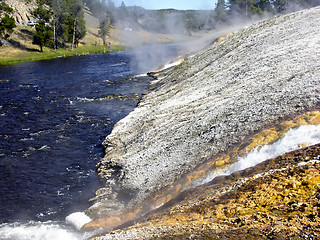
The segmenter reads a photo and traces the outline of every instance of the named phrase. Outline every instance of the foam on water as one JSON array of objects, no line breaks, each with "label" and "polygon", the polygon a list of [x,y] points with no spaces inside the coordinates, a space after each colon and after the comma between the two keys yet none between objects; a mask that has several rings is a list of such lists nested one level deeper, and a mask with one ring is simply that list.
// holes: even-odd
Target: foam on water
[{"label": "foam on water", "polygon": [[8,224],[4,224],[0,225],[0,239],[3,240],[15,239],[16,240],[71,240],[75,240],[84,239],[81,234],[75,231],[72,231],[54,222],[31,222],[24,224],[20,223]]},{"label": "foam on water", "polygon": [[305,125],[298,128],[292,129],[281,139],[272,144],[268,145],[260,146],[248,153],[244,156],[238,159],[238,161],[228,167],[214,171],[209,173],[205,176],[194,182],[192,187],[207,183],[216,177],[224,175],[229,175],[235,172],[240,171],[245,169],[256,165],[268,159],[274,158],[284,154],[287,152],[299,149],[303,147],[312,145],[320,143],[320,125]]},{"label": "foam on water", "polygon": [[76,229],[80,230],[82,226],[91,221],[91,220],[85,213],[81,212],[75,212],[66,217],[66,222],[71,224],[76,227]]},{"label": "foam on water", "polygon": [[81,97],[77,97],[76,100],[80,102],[93,102],[97,99],[93,98]]},{"label": "foam on water", "polygon": [[82,212],[76,212],[66,217],[66,223],[73,225],[76,228],[72,228],[71,226],[64,223],[52,221],[44,222],[37,222],[31,221],[27,223],[22,223],[0,224],[0,240],[58,240],[80,240],[85,239],[99,232],[92,232],[80,233],[79,231],[84,224],[85,224],[92,220]]}]

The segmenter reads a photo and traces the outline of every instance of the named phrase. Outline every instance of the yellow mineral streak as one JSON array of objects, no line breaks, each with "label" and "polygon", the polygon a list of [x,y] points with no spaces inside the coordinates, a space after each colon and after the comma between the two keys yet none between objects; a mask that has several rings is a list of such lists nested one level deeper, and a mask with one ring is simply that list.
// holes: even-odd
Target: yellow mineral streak
[{"label": "yellow mineral streak", "polygon": [[[297,116],[291,120],[284,121],[279,124],[267,129],[265,129],[251,137],[248,141],[235,148],[231,151],[226,154],[223,154],[212,160],[207,162],[200,166],[196,169],[185,176],[185,177],[176,183],[180,186],[176,191],[172,191],[173,187],[175,189],[172,185],[154,198],[154,207],[160,206],[175,197],[180,193],[179,189],[185,189],[192,185],[192,183],[209,172],[217,168],[223,168],[228,164],[233,162],[239,156],[243,156],[247,153],[258,147],[263,145],[270,144],[282,138],[290,129],[304,125],[316,125],[320,124],[320,111],[314,111],[301,115]],[[308,144],[303,144],[306,146]]]},{"label": "yellow mineral streak", "polygon": [[[223,154],[205,163],[194,170],[175,183],[161,190],[159,194],[154,196],[145,202],[143,206],[138,206],[133,209],[129,209],[119,217],[108,217],[96,219],[83,227],[87,230],[96,229],[102,227],[108,229],[114,228],[126,222],[134,219],[147,210],[144,206],[149,205],[149,210],[161,206],[177,196],[182,191],[192,185],[193,182],[216,168],[221,168],[234,161],[237,156],[242,156],[259,146],[272,143],[278,140],[282,137],[292,128],[298,127],[302,125],[316,125],[320,124],[320,111],[314,111],[296,117],[291,120],[283,122],[269,129],[265,129],[251,137],[248,141],[235,148],[226,154]],[[264,212],[274,208],[280,205],[286,204],[296,199],[306,199],[312,194],[320,189],[320,176],[317,170],[315,175],[308,174],[309,178],[305,179],[297,179],[293,177],[284,181],[279,182],[275,180],[268,184],[261,185],[260,189],[256,189],[255,193],[244,193],[236,199],[230,200],[230,208],[226,209],[224,204],[215,205],[210,214],[214,213],[216,219],[225,219],[231,217],[251,214],[255,212]],[[174,219],[165,220],[162,224],[174,224],[178,222],[189,221],[202,221],[202,218],[206,216],[207,206],[198,209],[198,213],[176,215]]]},{"label": "yellow mineral streak", "polygon": [[220,37],[212,44],[216,44],[222,41],[228,37],[232,35],[232,33],[230,33],[228,34]]}]

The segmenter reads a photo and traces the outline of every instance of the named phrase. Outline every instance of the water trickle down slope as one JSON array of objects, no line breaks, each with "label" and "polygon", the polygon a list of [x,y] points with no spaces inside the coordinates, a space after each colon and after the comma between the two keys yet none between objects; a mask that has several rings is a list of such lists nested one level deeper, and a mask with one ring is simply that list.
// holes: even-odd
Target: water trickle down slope
[{"label": "water trickle down slope", "polygon": [[[253,25],[236,32],[222,41],[189,58],[151,86],[150,91],[143,99],[139,106],[124,119],[117,123],[112,132],[105,140],[106,156],[98,164],[99,175],[105,182],[105,188],[98,190],[94,205],[88,211],[96,220],[86,226],[87,228],[104,227],[110,229],[142,213],[146,209],[140,204],[147,199],[151,199],[176,181],[189,173],[198,166],[209,162],[214,163],[218,156],[242,145],[251,136],[267,127],[292,118],[296,115],[319,108],[320,72],[320,65],[318,60],[320,56],[320,20],[320,8],[313,8],[284,16],[280,16]],[[183,186],[179,186],[172,195],[179,193]],[[161,199],[166,201],[175,196]],[[203,176],[205,171],[198,176]]]}]

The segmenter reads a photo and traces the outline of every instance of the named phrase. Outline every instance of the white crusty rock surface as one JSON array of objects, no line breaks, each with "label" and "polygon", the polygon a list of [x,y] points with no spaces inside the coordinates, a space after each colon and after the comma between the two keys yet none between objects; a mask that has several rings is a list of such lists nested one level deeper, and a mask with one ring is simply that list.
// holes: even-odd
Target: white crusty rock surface
[{"label": "white crusty rock surface", "polygon": [[161,188],[170,184],[198,165],[233,146],[242,142],[245,138],[266,126],[296,114],[320,107],[320,8],[318,7],[263,21],[252,25],[232,34],[224,40],[201,51],[167,73],[165,77],[151,84],[150,91],[142,100],[138,107],[125,118],[118,122],[109,136],[105,139],[106,155],[98,165],[98,173],[105,181],[106,187],[98,191],[95,203],[90,209],[94,217],[117,214],[117,211],[141,202]]}]

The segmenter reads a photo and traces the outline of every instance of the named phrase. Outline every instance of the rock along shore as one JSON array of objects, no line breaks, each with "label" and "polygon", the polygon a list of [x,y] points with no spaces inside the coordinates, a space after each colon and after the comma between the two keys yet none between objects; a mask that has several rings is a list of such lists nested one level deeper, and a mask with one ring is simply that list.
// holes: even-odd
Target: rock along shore
[{"label": "rock along shore", "polygon": [[176,181],[200,165],[239,145],[248,137],[273,124],[280,122],[293,116],[320,107],[320,8],[318,7],[263,21],[250,26],[232,34],[222,41],[203,50],[167,72],[165,76],[151,83],[150,90],[135,110],[116,124],[112,132],[105,140],[106,155],[97,165],[99,174],[106,186],[98,190],[93,205],[88,211],[95,220],[86,226],[87,229],[101,227],[110,229],[142,213],[142,208],[138,208],[129,215],[127,209],[133,209],[154,196],[158,192]]}]

